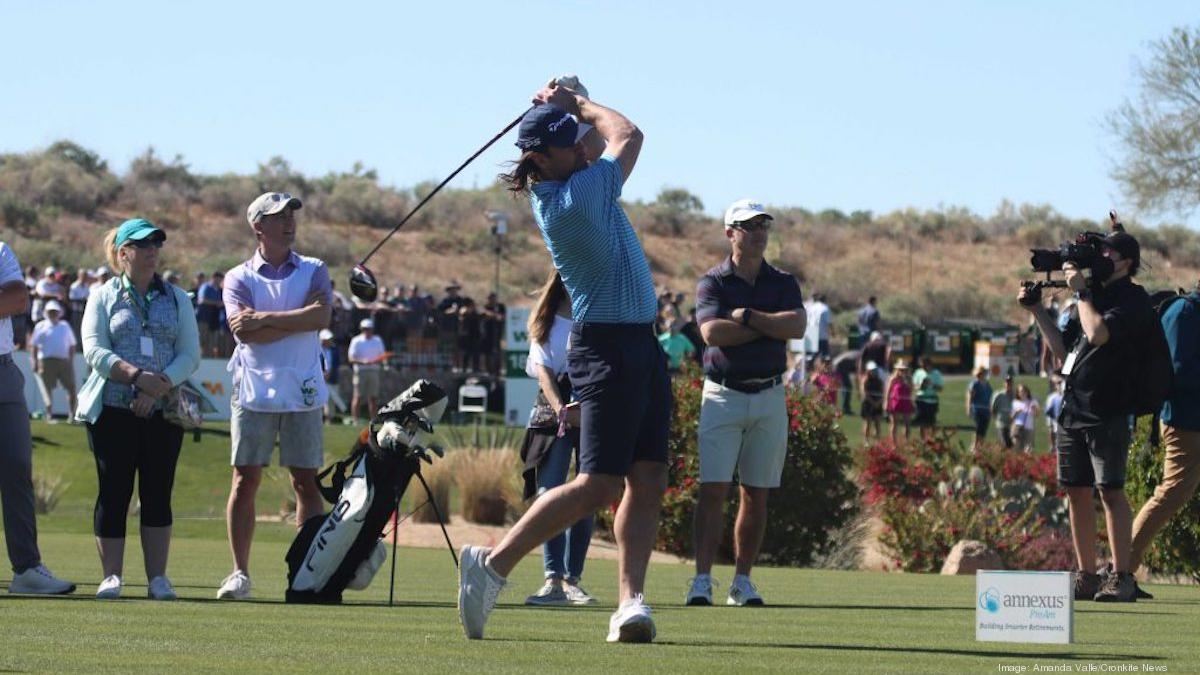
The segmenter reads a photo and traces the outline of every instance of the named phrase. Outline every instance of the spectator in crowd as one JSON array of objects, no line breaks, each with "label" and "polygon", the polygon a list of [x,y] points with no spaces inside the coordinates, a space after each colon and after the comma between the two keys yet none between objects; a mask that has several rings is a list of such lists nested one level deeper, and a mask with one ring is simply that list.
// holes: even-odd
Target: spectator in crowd
[{"label": "spectator in crowd", "polygon": [[[1174,375],[1172,389],[1160,412],[1160,434],[1164,449],[1162,479],[1149,500],[1143,505],[1133,522],[1129,569],[1134,570],[1139,566],[1155,537],[1176,513],[1186,505],[1200,484],[1200,283],[1184,299],[1174,301],[1162,312],[1161,321],[1171,355]],[[1138,599],[1151,599],[1149,594],[1139,590]]]},{"label": "spectator in crowd", "polygon": [[231,363],[233,371],[233,394],[231,398],[232,482],[226,515],[234,568],[217,591],[217,599],[246,599],[251,593],[249,562],[255,523],[255,501],[264,466],[268,465],[278,440],[279,464],[288,468],[295,497],[297,527],[324,511],[324,503],[317,486],[316,475],[323,462],[323,410],[328,394],[321,366],[319,331],[328,327],[331,316],[332,286],[325,263],[314,257],[301,256],[292,249],[298,229],[297,214],[302,201],[288,193],[268,192],[257,197],[247,209],[247,220],[257,242],[253,256],[224,274],[223,297],[230,329],[237,343]]},{"label": "spectator in crowd", "polygon": [[207,282],[207,275],[203,272],[197,272],[194,276],[192,288],[189,291],[192,298],[193,306],[197,306],[200,288]]},{"label": "spectator in crowd", "polygon": [[1011,373],[1004,376],[1004,389],[994,394],[990,406],[990,413],[1005,448],[1012,449],[1013,445],[1013,439],[1011,431],[1013,401],[1015,396],[1013,377]]},{"label": "spectator in crowd", "polygon": [[787,354],[789,366],[783,377],[783,383],[787,388],[798,390],[802,394],[807,394],[810,389],[810,382],[806,380],[805,355],[802,351],[796,351],[788,349]]},{"label": "spectator in crowd", "polygon": [[0,431],[0,505],[2,509],[5,541],[13,576],[8,588],[10,594],[65,594],[75,591],[75,584],[57,578],[43,565],[37,539],[35,497],[32,479],[32,440],[28,410],[24,396],[24,379],[12,356],[15,346],[12,322],[13,316],[24,316],[29,306],[29,290],[23,280],[20,264],[14,252],[4,241],[0,241]]},{"label": "spectator in crowd", "polygon": [[899,440],[898,431],[901,424],[903,425],[905,441],[910,438],[910,421],[915,408],[915,402],[913,386],[908,365],[904,360],[899,360],[896,365],[894,370],[887,383],[887,412],[889,413],[891,438],[894,444]]},{"label": "spectator in crowd", "polygon": [[830,348],[830,341],[833,318],[832,310],[826,303],[826,296],[822,294],[816,294],[809,313],[809,320],[815,323],[817,327],[817,354],[822,357],[831,355]]},{"label": "spectator in crowd", "polygon": [[1017,387],[1016,395],[1012,402],[1011,414],[1012,418],[1012,428],[1011,435],[1015,447],[1018,451],[1026,453],[1032,452],[1034,440],[1036,418],[1040,413],[1040,407],[1027,385],[1022,384]]},{"label": "spectator in crowd", "polygon": [[[570,299],[556,269],[543,287],[528,321],[530,348],[526,366],[526,374],[538,380],[539,393],[531,414],[521,452],[523,463],[524,499],[534,499],[567,482],[571,461],[578,453],[580,414],[578,406],[569,406],[572,396],[572,388],[567,372],[567,345],[572,327]],[[593,528],[594,514],[589,513],[543,544],[544,585],[524,602],[528,605],[590,605],[596,602],[580,585]]]},{"label": "spectator in crowd", "polygon": [[857,374],[859,369],[858,362],[861,352],[857,350],[848,350],[838,355],[832,362],[832,367],[839,379],[839,387],[841,391],[842,411],[844,415],[853,415],[853,410],[851,406],[853,393],[858,387]]},{"label": "spectator in crowd", "polygon": [[53,391],[61,385],[67,393],[70,412],[77,408],[76,383],[73,360],[77,344],[76,335],[69,324],[62,319],[63,309],[57,300],[46,301],[43,311],[45,318],[35,326],[30,341],[31,360],[42,383],[41,391],[45,407],[45,415],[48,420],[52,418]]},{"label": "spectator in crowd", "polygon": [[804,336],[806,319],[800,285],[796,277],[767,263],[764,258],[773,217],[756,201],[742,198],[725,210],[724,229],[732,253],[724,262],[708,271],[697,284],[697,314],[706,344],[704,385],[698,432],[700,487],[693,524],[696,574],[685,600],[688,605],[712,605],[712,565],[723,531],[725,501],[736,470],[739,482],[739,505],[734,532],[735,574],[728,591],[727,605],[763,605],[763,599],[749,578],[766,530],[768,494],[781,483],[787,447],[788,421],[782,376],[787,366],[787,341]]},{"label": "spectator in crowd", "polygon": [[37,281],[34,292],[34,307],[30,318],[35,324],[43,319],[43,309],[46,302],[50,300],[55,300],[67,305],[67,290],[58,280],[58,271],[54,266],[49,266],[45,270],[41,278]]},{"label": "spectator in crowd", "polygon": [[110,269],[105,265],[101,265],[93,271],[91,277],[93,280],[89,287],[89,294],[94,293],[106,283],[112,276]]},{"label": "spectator in crowd", "polygon": [[345,402],[340,395],[339,386],[341,358],[340,350],[334,341],[334,334],[329,328],[320,330],[319,337],[321,342],[322,362],[324,377],[329,394],[328,400],[325,406],[325,421],[330,422],[342,412],[346,410]]},{"label": "spectator in crowd", "polygon": [[223,355],[222,346],[222,335],[225,330],[223,292],[224,272],[214,270],[210,281],[202,282],[198,288],[195,297],[195,315],[198,327],[203,356],[216,357]]},{"label": "spectator in crowd", "polygon": [[986,367],[981,366],[976,369],[975,376],[966,391],[966,412],[974,425],[975,435],[972,445],[972,452],[978,452],[982,449],[987,433],[991,417],[991,405],[993,397],[992,388],[988,380],[988,371]]},{"label": "spectator in crowd", "polygon": [[68,290],[68,311],[66,316],[76,336],[80,335],[80,329],[92,280],[90,272],[87,268],[79,268],[76,279],[70,286]]},{"label": "spectator in crowd", "polygon": [[881,439],[881,421],[884,410],[884,396],[885,390],[882,372],[875,361],[869,361],[864,365],[859,387],[862,391],[860,413],[863,420],[863,436],[866,441]]},{"label": "spectator in crowd", "polygon": [[937,423],[940,401],[940,393],[944,386],[944,379],[940,371],[933,365],[928,357],[921,357],[920,366],[915,372],[913,378],[913,385],[916,390],[916,415],[913,423],[921,430],[923,438],[928,439],[932,437],[932,433]]},{"label": "spectator in crowd", "polygon": [[[1102,273],[1089,276],[1070,262],[1063,265],[1065,283],[1078,299],[1076,309],[1061,332],[1040,302],[1030,302],[1030,289],[1022,288],[1017,298],[1021,308],[1033,314],[1047,342],[1061,363],[1065,382],[1057,450],[1059,462],[1059,485],[1066,489],[1079,574],[1075,578],[1075,599],[1092,599],[1103,602],[1134,602],[1138,596],[1131,558],[1132,510],[1124,490],[1131,435],[1129,420],[1131,407],[1130,382],[1141,375],[1134,368],[1142,363],[1136,352],[1146,344],[1147,333],[1158,319],[1145,289],[1131,281],[1140,268],[1140,245],[1114,221],[1114,231],[1103,239],[1102,254],[1111,264]],[[1097,574],[1095,494],[1098,490],[1104,511],[1109,545],[1112,555],[1111,566],[1104,576]]]},{"label": "spectator in crowd", "polygon": [[814,371],[810,380],[817,395],[832,407],[837,408],[837,397],[840,386],[839,378],[832,370],[832,359],[828,356],[819,356],[813,361]]},{"label": "spectator in crowd", "polygon": [[1045,403],[1045,414],[1047,425],[1049,443],[1048,447],[1052,453],[1057,447],[1057,441],[1058,435],[1061,430],[1058,419],[1061,412],[1062,400],[1062,379],[1057,375],[1052,375],[1049,380],[1050,384],[1050,390]]},{"label": "spectator in crowd", "polygon": [[456,368],[461,368],[463,356],[460,349],[459,332],[459,324],[461,311],[467,297],[460,295],[461,286],[458,281],[453,281],[444,288],[446,295],[436,306],[434,313],[440,350],[451,355],[451,363]]},{"label": "spectator in crowd", "polygon": [[869,339],[861,348],[858,359],[858,372],[860,393],[861,395],[862,379],[866,372],[865,363],[874,362],[877,368],[881,370],[881,377],[886,377],[889,370],[892,356],[890,344],[881,332],[875,331],[869,333]]},{"label": "spectator in crowd", "polygon": [[167,419],[164,413],[169,392],[187,380],[199,365],[200,350],[192,305],[186,291],[166,282],[156,273],[167,234],[146,220],[135,217],[110,231],[103,242],[109,265],[122,272],[89,297],[83,324],[83,351],[91,371],[83,387],[75,417],[86,424],[89,443],[96,460],[99,486],[94,515],[94,528],[103,576],[95,597],[114,600],[122,594],[127,515],[136,477],[140,507],[140,536],[150,599],[174,600],[177,594],[166,574],[173,520],[171,498],[184,430]]},{"label": "spectator in crowd", "polygon": [[480,360],[482,344],[482,334],[481,317],[473,299],[465,298],[459,308],[458,331],[458,340],[459,368],[464,372],[477,372],[480,368]]},{"label": "spectator in crowd", "polygon": [[373,320],[368,318],[359,322],[360,333],[351,340],[349,347],[349,360],[353,369],[353,390],[350,413],[351,418],[356,418],[362,404],[367,407],[367,420],[372,419],[377,411],[382,364],[386,357],[386,349],[380,337],[375,334]]},{"label": "spectator in crowd", "polygon": [[866,304],[859,311],[857,317],[857,322],[860,335],[868,335],[878,330],[880,326],[881,315],[876,306],[876,296],[870,296]]},{"label": "spectator in crowd", "polygon": [[483,321],[483,352],[487,372],[496,377],[500,376],[502,362],[501,341],[504,336],[507,309],[504,303],[499,301],[495,292],[488,294],[482,313]]},{"label": "spectator in crowd", "polygon": [[668,372],[672,374],[679,373],[685,360],[692,357],[694,350],[692,343],[681,332],[683,325],[682,320],[676,319],[658,337],[659,343],[668,358]]}]

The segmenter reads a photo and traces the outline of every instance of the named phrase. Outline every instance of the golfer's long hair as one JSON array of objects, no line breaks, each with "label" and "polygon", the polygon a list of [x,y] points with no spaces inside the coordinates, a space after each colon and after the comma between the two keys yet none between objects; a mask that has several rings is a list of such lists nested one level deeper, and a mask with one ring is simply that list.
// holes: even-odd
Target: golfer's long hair
[{"label": "golfer's long hair", "polygon": [[507,164],[512,167],[512,172],[499,174],[497,178],[504,183],[508,185],[507,189],[515,195],[527,195],[530,191],[532,185],[543,179],[533,158],[535,151],[529,150],[522,153],[519,159]]},{"label": "golfer's long hair", "polygon": [[570,301],[558,270],[553,269],[539,293],[539,297],[527,323],[530,339],[539,344],[544,344],[548,342],[555,316],[561,303],[565,301]]}]

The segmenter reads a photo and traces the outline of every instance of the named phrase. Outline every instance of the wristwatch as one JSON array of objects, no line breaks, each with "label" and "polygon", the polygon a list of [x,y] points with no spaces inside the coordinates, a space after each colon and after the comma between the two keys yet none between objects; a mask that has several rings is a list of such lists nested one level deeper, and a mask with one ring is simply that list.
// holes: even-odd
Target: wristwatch
[{"label": "wristwatch", "polygon": [[749,326],[751,311],[753,311],[749,308],[744,308],[742,317],[741,322],[743,326]]},{"label": "wristwatch", "polygon": [[144,372],[143,368],[138,368],[131,379],[130,383],[134,390],[138,391],[137,381]]},{"label": "wristwatch", "polygon": [[1089,302],[1093,300],[1093,294],[1090,288],[1085,288],[1077,292],[1076,296],[1079,301],[1089,301]]}]

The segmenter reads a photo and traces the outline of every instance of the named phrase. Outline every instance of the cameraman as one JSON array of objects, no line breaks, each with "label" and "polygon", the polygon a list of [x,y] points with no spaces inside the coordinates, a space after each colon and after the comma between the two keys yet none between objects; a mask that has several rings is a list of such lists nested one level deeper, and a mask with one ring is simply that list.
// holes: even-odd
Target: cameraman
[{"label": "cameraman", "polygon": [[[1103,257],[1112,262],[1112,274],[1094,273],[1091,280],[1072,262],[1063,263],[1066,283],[1078,296],[1078,310],[1062,332],[1040,301],[1040,292],[1023,288],[1017,298],[1023,308],[1032,313],[1054,356],[1063,363],[1064,389],[1057,446],[1059,483],[1067,489],[1073,542],[1080,571],[1075,582],[1075,598],[1125,602],[1135,601],[1136,587],[1131,571],[1130,553],[1132,512],[1123,490],[1130,439],[1129,410],[1125,384],[1131,374],[1126,364],[1135,363],[1143,332],[1157,319],[1146,291],[1130,279],[1140,267],[1140,248],[1133,236],[1118,230],[1097,241]],[[1099,489],[1105,513],[1108,538],[1112,552],[1112,573],[1102,578],[1096,574],[1096,543],[1093,486]]]}]

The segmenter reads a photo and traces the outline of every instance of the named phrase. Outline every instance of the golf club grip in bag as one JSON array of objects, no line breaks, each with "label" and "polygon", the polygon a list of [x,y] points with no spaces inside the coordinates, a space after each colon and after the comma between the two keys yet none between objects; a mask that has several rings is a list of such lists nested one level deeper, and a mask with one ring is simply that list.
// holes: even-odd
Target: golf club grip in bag
[{"label": "golf club grip in bag", "polygon": [[[286,597],[287,603],[320,604],[340,604],[342,593],[381,545],[381,537],[400,496],[407,488],[416,469],[417,458],[378,456],[360,441],[348,460],[358,459],[351,464],[347,461],[337,463],[331,467],[335,472],[333,484],[342,486],[333,499],[334,507],[329,513],[307,519],[286,555],[289,582]],[[376,558],[362,573],[369,576],[356,585],[364,588],[381,564],[383,559]],[[343,473],[348,466],[354,466],[348,477]],[[322,491],[329,500],[328,488],[322,484]]]}]

